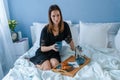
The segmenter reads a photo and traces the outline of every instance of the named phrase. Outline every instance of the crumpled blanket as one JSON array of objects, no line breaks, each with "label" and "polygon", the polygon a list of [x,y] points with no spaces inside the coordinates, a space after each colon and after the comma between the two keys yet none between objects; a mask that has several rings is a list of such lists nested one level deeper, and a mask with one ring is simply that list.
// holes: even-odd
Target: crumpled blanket
[{"label": "crumpled blanket", "polygon": [[[82,55],[86,55],[87,57],[91,58],[91,59],[90,63],[78,71],[74,77],[65,76],[60,74],[61,73],[56,73],[51,70],[43,71],[39,69],[36,68],[35,65],[25,58],[28,58],[34,56],[34,54],[37,48],[34,47],[32,48],[27,52],[19,58],[16,61],[13,68],[11,69],[10,70],[8,74],[2,79],[5,80],[120,80],[120,52],[116,51],[118,50],[107,48],[94,48],[90,46],[86,45],[81,45],[83,49]],[[75,54],[75,52],[70,50],[70,48],[69,47],[65,47],[62,49],[61,56],[62,60],[64,60],[70,56]]]}]

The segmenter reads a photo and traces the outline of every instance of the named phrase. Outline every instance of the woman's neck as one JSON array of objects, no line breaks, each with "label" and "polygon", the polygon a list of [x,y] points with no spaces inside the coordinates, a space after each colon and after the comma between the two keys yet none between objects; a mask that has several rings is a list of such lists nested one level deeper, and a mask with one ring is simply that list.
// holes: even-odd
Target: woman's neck
[{"label": "woman's neck", "polygon": [[56,32],[60,31],[59,30],[59,27],[58,26],[54,26],[54,29],[52,29]]},{"label": "woman's neck", "polygon": [[56,36],[59,34],[59,27],[58,26],[54,26],[54,27],[52,31],[55,37]]}]

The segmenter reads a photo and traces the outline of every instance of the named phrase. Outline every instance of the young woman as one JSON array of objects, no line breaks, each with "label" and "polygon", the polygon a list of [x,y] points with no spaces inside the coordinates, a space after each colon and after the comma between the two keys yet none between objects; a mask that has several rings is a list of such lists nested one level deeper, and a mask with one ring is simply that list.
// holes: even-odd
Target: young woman
[{"label": "young woman", "polygon": [[62,42],[62,40],[64,40],[69,44],[70,44],[72,50],[76,49],[74,47],[74,45],[71,34],[70,29],[67,23],[63,21],[62,14],[60,9],[58,5],[52,5],[49,7],[48,18],[49,16],[49,21],[48,25],[46,25],[43,29],[41,33],[40,43],[40,47],[41,48],[37,49],[36,54],[34,57],[30,58],[30,62],[31,60],[36,66],[37,67],[43,70],[49,70],[59,64],[61,61],[59,53],[59,51],[56,47],[56,42]]}]

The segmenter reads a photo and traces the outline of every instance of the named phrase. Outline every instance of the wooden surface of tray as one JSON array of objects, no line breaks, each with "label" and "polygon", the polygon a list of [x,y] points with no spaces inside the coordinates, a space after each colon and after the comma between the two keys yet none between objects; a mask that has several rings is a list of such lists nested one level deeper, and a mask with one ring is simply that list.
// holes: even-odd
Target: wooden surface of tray
[{"label": "wooden surface of tray", "polygon": [[[55,68],[51,69],[55,72],[61,73],[62,75],[71,76],[69,77],[74,77],[75,74],[82,68],[90,62],[90,58],[89,58],[86,56],[84,56],[85,60],[85,63],[76,68],[72,69],[74,70],[68,71],[60,69]],[[66,63],[70,62],[74,62],[75,60],[75,56],[70,56],[69,58],[62,62],[61,63],[61,64],[65,62]]]}]

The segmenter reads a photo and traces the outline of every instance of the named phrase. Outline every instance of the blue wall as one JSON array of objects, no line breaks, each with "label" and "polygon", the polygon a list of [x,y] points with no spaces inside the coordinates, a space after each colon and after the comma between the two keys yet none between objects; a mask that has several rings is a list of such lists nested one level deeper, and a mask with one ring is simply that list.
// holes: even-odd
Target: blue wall
[{"label": "blue wall", "polygon": [[29,38],[30,46],[32,45],[31,42],[30,26],[31,26],[33,22],[48,22],[48,9],[51,4],[58,4],[60,7],[62,11],[63,16],[65,20],[70,20],[74,23],[79,23],[79,20],[89,22],[120,22],[120,0],[8,0],[8,4],[10,13],[10,18],[12,19],[16,19],[18,21],[18,25],[16,29],[18,31],[22,31],[22,33],[23,37],[27,37]]}]

